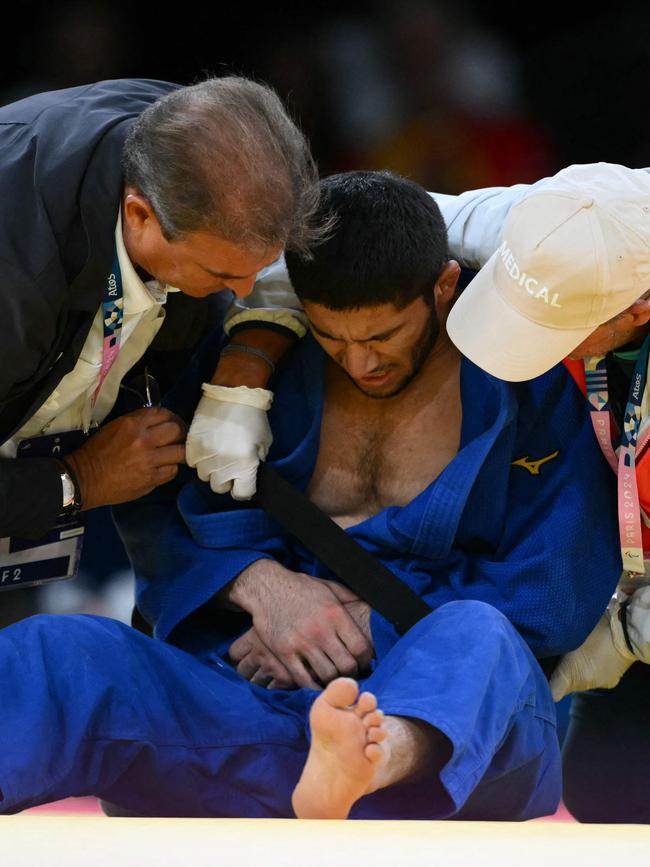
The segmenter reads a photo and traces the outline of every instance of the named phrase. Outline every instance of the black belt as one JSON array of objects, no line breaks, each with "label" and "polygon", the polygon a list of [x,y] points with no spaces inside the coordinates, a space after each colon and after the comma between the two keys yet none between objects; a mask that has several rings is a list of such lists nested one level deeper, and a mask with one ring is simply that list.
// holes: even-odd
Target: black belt
[{"label": "black belt", "polygon": [[255,502],[286,531],[291,534],[350,588],[395,626],[400,634],[404,633],[433,609],[380,561],[372,555],[305,496],[267,464],[259,464]]}]

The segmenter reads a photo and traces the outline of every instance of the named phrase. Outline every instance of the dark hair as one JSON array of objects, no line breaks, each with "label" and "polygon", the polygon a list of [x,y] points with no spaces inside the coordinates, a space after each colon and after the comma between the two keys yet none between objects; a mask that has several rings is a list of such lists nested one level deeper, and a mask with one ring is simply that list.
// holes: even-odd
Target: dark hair
[{"label": "dark hair", "polygon": [[315,246],[310,261],[291,251],[285,256],[290,278],[299,299],[316,302],[336,311],[390,303],[400,310],[420,296],[432,304],[434,285],[448,257],[446,227],[437,205],[431,196],[416,183],[388,172],[357,171],[330,176],[321,181],[317,221],[324,224],[333,217],[335,222],[326,239]]},{"label": "dark hair", "polygon": [[127,137],[123,155],[124,178],[148,199],[168,239],[177,239],[193,231],[205,231],[254,251],[285,245],[307,254],[310,245],[323,234],[311,220],[318,201],[318,176],[306,139],[288,115],[279,97],[271,88],[240,76],[209,79],[174,91],[155,102],[137,118]]}]

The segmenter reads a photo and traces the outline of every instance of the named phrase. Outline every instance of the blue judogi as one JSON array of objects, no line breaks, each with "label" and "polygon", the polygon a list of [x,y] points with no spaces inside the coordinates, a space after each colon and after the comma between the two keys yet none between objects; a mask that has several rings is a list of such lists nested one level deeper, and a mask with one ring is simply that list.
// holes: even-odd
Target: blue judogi
[{"label": "blue judogi", "polygon": [[[581,397],[562,368],[529,383],[514,385],[496,381],[464,360],[461,375],[463,418],[459,453],[435,481],[406,507],[391,507],[348,530],[426,600],[434,610],[403,637],[375,611],[371,621],[375,653],[372,673],[362,684],[376,693],[384,712],[423,720],[446,734],[453,751],[439,778],[433,772],[362,799],[354,808],[353,817],[524,819],[554,811],[560,796],[560,773],[554,709],[547,683],[535,658],[560,654],[580,644],[601,615],[620,572],[612,480],[595,443]],[[332,578],[310,553],[291,541],[259,509],[211,493],[207,485],[191,481],[178,495],[161,491],[121,510],[121,522],[138,577],[138,605],[163,640],[152,641],[121,624],[93,617],[38,617],[0,632],[4,734],[0,768],[1,808],[8,813],[45,800],[92,792],[140,814],[215,816],[291,816],[290,795],[302,768],[308,746],[307,714],[315,692],[268,690],[249,684],[227,664],[227,648],[251,624],[247,617],[217,610],[209,600],[244,568],[261,557],[273,557],[291,569]],[[275,442],[269,459],[288,480],[305,489],[316,462],[323,398],[323,353],[307,338],[294,352],[278,381],[271,419]],[[180,390],[189,411],[197,392]]]}]

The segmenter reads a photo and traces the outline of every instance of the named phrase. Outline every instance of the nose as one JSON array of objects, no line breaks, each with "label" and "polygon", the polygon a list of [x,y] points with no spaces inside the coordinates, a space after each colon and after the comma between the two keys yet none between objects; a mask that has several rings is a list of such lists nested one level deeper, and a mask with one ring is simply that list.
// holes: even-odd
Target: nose
[{"label": "nose", "polygon": [[248,296],[252,293],[254,285],[256,281],[256,274],[248,278],[241,278],[235,281],[231,281],[232,285],[228,286],[238,298],[244,298]]},{"label": "nose", "polygon": [[344,351],[341,363],[344,368],[353,379],[358,379],[363,378],[374,372],[379,365],[379,357],[376,351],[366,346],[357,344],[350,344]]}]

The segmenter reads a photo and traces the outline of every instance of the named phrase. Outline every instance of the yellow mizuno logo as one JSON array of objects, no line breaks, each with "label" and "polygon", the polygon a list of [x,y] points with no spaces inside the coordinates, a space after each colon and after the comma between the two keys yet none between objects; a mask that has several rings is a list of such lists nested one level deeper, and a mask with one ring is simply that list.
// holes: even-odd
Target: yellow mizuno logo
[{"label": "yellow mizuno logo", "polygon": [[526,469],[533,475],[540,475],[540,467],[547,462],[553,460],[561,453],[557,450],[545,457],[535,460],[530,460],[528,455],[527,455],[512,462],[512,466],[520,466]]}]

